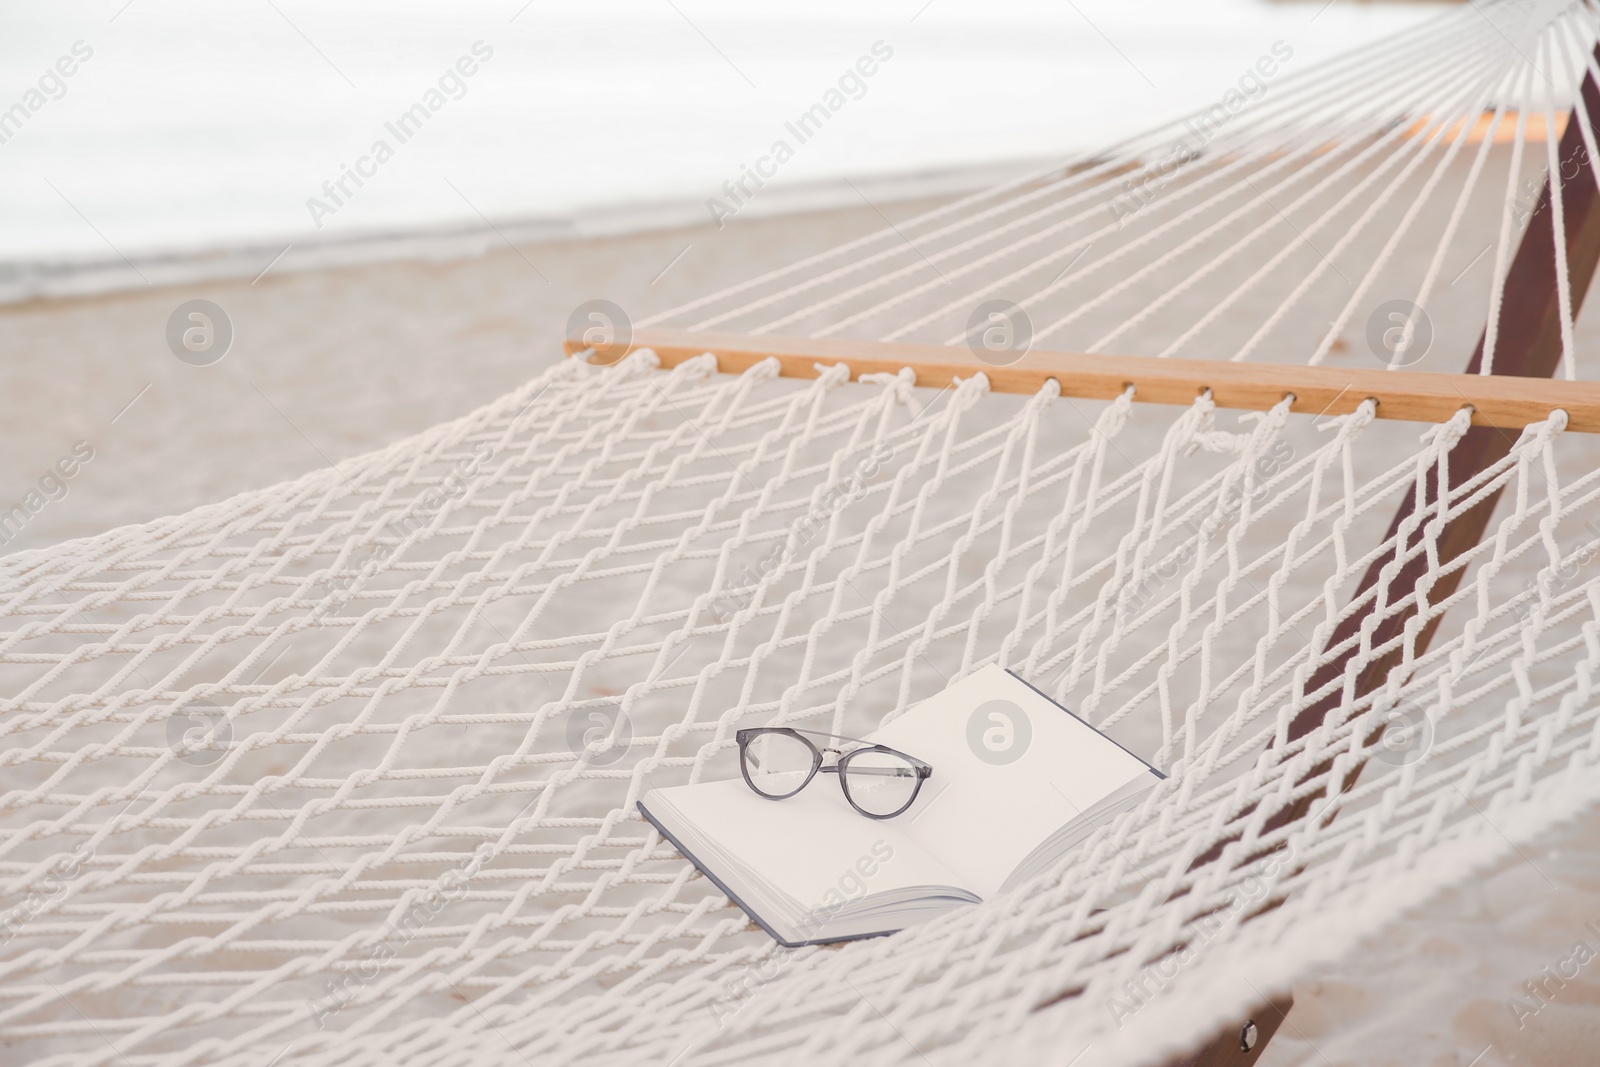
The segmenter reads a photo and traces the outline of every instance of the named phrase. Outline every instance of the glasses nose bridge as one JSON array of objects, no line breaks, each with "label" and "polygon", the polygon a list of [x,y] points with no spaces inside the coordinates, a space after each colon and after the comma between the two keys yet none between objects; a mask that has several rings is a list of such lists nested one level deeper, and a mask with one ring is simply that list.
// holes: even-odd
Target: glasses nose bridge
[{"label": "glasses nose bridge", "polygon": [[836,767],[843,753],[839,748],[829,746],[820,748],[820,752],[823,758],[823,768],[832,768]]}]

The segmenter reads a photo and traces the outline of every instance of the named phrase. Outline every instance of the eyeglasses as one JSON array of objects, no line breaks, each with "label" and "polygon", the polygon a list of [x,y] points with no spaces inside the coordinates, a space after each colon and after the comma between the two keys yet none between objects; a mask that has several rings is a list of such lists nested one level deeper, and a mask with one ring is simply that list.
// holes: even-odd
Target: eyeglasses
[{"label": "eyeglasses", "polygon": [[[739,729],[736,733],[743,777],[752,790],[766,799],[780,800],[795,795],[820,772],[837,774],[846,799],[860,814],[873,819],[889,819],[902,813],[912,805],[924,781],[931,776],[932,766],[906,754],[874,743],[822,732],[781,727]],[[863,747],[846,750],[834,746],[835,741]],[[825,755],[834,756],[832,763],[825,765]],[[827,742],[820,747],[812,738]]]}]

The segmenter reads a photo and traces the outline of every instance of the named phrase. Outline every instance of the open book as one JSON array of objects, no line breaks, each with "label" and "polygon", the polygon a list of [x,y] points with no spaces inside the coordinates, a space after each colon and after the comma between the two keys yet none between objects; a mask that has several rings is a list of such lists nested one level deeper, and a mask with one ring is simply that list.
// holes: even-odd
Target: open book
[{"label": "open book", "polygon": [[992,665],[980,669],[864,738],[916,757],[934,768],[910,807],[892,819],[869,819],[851,807],[833,774],[818,774],[796,795],[777,801],[760,796],[741,778],[649,790],[638,804],[644,817],[774,938],[788,947],[888,934],[1000,893],[1042,872],[1114,815],[1135,805],[1163,775],[1011,673]]}]

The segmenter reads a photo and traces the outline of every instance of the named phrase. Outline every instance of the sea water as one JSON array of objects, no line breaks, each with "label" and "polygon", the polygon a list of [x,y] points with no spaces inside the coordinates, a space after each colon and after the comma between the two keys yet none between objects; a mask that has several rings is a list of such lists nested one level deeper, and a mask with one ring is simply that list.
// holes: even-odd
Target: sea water
[{"label": "sea water", "polygon": [[954,184],[987,182],[986,165],[1058,159],[1095,148],[1216,100],[1277,43],[1285,75],[1439,13],[1436,5],[1165,0],[908,0],[781,5],[692,0],[567,4],[522,0],[203,3],[156,0],[98,0],[48,5],[0,4],[0,301],[221,273],[250,275],[338,259],[460,254],[496,243],[708,219],[735,226],[741,216],[790,207],[885,200],[923,190],[915,176],[963,174]]}]

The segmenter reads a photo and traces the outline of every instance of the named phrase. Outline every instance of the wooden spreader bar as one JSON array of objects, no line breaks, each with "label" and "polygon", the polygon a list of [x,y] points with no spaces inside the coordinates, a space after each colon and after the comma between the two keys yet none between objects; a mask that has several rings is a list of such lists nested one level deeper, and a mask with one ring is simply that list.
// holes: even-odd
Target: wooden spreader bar
[{"label": "wooden spreader bar", "polygon": [[[1376,398],[1378,418],[1435,423],[1446,421],[1465,405],[1473,408],[1472,424],[1513,429],[1544,419],[1557,407],[1567,412],[1569,430],[1600,433],[1600,382],[1562,381],[1515,376],[1315,367],[1299,365],[1030,351],[1010,366],[989,366],[964,347],[653,329],[636,331],[628,349],[649,347],[667,368],[708,352],[716,354],[720,371],[737,374],[766,359],[776,358],[785,377],[816,378],[816,364],[848,363],[853,375],[914,368],[919,386],[941,387],[982,370],[996,392],[1034,394],[1052,377],[1067,397],[1110,400],[1132,385],[1138,401],[1187,406],[1208,388],[1219,408],[1267,410],[1292,393],[1291,411],[1315,415],[1351,414],[1367,397]],[[613,362],[621,349],[591,357],[595,363]],[[566,341],[568,355],[586,350],[582,340]]]}]

